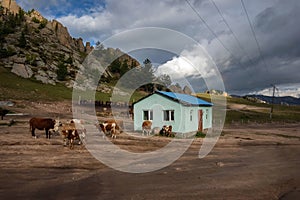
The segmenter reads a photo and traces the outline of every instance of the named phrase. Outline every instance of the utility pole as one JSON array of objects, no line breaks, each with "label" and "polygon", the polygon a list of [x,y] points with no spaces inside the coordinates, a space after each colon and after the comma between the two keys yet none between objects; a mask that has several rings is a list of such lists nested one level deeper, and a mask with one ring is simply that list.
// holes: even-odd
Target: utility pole
[{"label": "utility pole", "polygon": [[274,104],[275,88],[277,91],[278,89],[275,85],[271,84],[271,85],[273,88],[273,92],[271,104],[270,117],[271,120],[272,118]]}]

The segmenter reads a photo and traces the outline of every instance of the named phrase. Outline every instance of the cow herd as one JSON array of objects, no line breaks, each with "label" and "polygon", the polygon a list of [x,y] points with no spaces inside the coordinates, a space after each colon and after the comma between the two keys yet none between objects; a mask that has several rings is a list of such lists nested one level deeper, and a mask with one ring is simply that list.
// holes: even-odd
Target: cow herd
[{"label": "cow herd", "polygon": [[[62,136],[64,146],[69,145],[70,149],[74,148],[74,142],[78,140],[78,144],[85,144],[86,131],[84,121],[77,119],[73,119],[63,124],[58,119],[44,118],[40,118],[34,117],[29,120],[30,131],[33,138],[37,138],[35,132],[36,129],[41,130],[45,130],[46,138],[50,140],[51,134],[58,133]],[[109,136],[113,139],[117,139],[116,138],[118,134],[122,133],[123,125],[123,121],[119,121],[112,119],[105,121],[101,123],[96,124],[99,130],[103,132],[103,137]],[[142,135],[146,134],[148,136],[153,132],[152,128],[152,121],[144,121],[142,124]],[[172,137],[176,136],[172,132],[172,126],[166,126],[165,124],[159,132],[159,135],[163,136]]]},{"label": "cow herd", "polygon": [[[152,122],[148,120],[147,120],[142,123],[142,132],[143,136],[145,133],[147,136],[151,135],[151,133],[156,132],[154,131],[158,128],[156,126],[153,130],[152,127]],[[173,132],[172,131],[172,126],[170,125],[163,125],[163,127],[159,130],[158,135],[162,136],[171,137],[175,137],[175,133]]]}]

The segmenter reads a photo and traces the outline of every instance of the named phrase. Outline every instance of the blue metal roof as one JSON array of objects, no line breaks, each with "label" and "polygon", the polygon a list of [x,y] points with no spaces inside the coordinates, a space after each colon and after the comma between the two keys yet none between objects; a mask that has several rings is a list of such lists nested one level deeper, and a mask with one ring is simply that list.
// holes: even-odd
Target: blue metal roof
[{"label": "blue metal roof", "polygon": [[169,92],[161,91],[156,91],[156,92],[165,96],[173,99],[178,101],[183,104],[193,105],[204,106],[213,106],[213,104],[203,100],[194,96],[189,95],[185,94]]}]

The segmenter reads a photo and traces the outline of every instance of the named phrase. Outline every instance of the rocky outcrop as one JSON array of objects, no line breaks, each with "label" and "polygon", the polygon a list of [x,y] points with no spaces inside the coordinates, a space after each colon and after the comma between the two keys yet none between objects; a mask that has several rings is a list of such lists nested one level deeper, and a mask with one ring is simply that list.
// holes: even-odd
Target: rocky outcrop
[{"label": "rocky outcrop", "polygon": [[33,73],[30,67],[27,66],[23,64],[18,63],[14,63],[12,67],[12,68],[11,72],[15,73],[15,74],[24,78],[31,78],[33,74]]},{"label": "rocky outcrop", "polygon": [[190,87],[186,86],[184,86],[183,93],[186,94],[191,95],[192,93],[192,91]]},{"label": "rocky outcrop", "polygon": [[85,52],[89,54],[93,49],[93,48],[90,43],[91,42],[86,42]]},{"label": "rocky outcrop", "polygon": [[60,43],[65,46],[69,48],[73,47],[72,46],[73,41],[74,42],[72,37],[70,36],[68,31],[66,27],[65,27],[59,22],[55,20],[54,20],[50,23],[52,23],[52,27],[55,32]]},{"label": "rocky outcrop", "polygon": [[4,0],[0,1],[2,6],[5,10],[6,12],[10,12],[14,14],[17,14],[19,12],[20,6],[18,6],[15,0]]},{"label": "rocky outcrop", "polygon": [[[0,27],[2,31],[0,49],[1,53],[0,60],[0,66],[4,66],[7,68],[11,68],[11,72],[17,75],[25,78],[29,78],[33,77],[41,82],[49,84],[54,84],[61,81],[68,82],[75,78],[75,71],[79,68],[85,57],[93,48],[89,42],[87,47],[85,47],[82,38],[77,39],[70,36],[68,29],[59,22],[57,20],[49,21],[41,15],[38,11],[34,10],[27,12],[21,10],[23,14],[19,14],[20,8],[14,0],[2,0],[0,3],[4,11],[0,13]],[[68,69],[65,77],[58,79],[57,72],[60,66]],[[13,13],[15,17],[9,16]]]}]

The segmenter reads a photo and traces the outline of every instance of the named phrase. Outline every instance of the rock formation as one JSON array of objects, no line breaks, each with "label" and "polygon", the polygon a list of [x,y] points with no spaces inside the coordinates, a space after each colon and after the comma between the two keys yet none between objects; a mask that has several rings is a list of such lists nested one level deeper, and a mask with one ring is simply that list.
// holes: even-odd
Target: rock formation
[{"label": "rock formation", "polygon": [[0,2],[2,6],[6,11],[6,12],[10,12],[14,14],[17,14],[18,13],[20,8],[17,4],[15,0],[1,0]]}]

